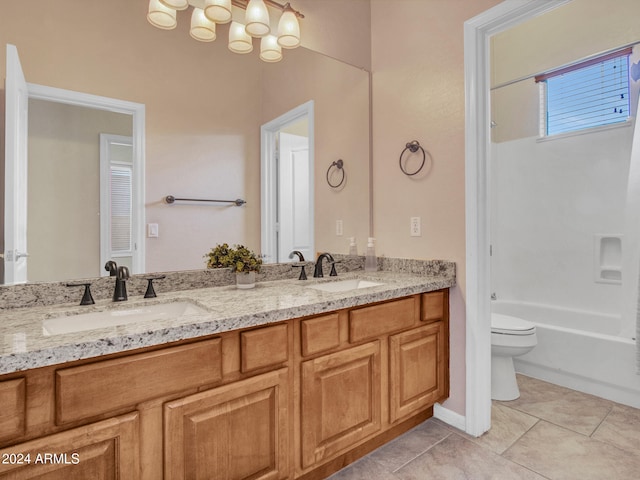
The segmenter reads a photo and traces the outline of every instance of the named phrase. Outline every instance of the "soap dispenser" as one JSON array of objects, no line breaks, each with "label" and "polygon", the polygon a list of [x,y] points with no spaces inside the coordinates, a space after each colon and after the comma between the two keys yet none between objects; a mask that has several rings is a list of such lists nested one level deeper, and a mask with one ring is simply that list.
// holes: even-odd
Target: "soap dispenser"
[{"label": "soap dispenser", "polygon": [[375,253],[375,248],[374,246],[375,240],[373,237],[369,237],[366,251],[365,262],[365,272],[372,272],[377,271],[377,261]]},{"label": "soap dispenser", "polygon": [[349,239],[350,243],[349,248],[349,255],[352,256],[357,256],[357,247],[355,237],[350,237]]}]

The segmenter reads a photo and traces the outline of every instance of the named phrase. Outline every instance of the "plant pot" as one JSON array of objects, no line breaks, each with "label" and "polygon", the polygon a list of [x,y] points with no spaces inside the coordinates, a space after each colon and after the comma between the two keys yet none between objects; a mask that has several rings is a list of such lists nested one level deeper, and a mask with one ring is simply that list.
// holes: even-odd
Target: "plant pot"
[{"label": "plant pot", "polygon": [[236,285],[238,289],[249,289],[255,287],[255,281],[256,271],[251,271],[249,272],[236,272]]}]

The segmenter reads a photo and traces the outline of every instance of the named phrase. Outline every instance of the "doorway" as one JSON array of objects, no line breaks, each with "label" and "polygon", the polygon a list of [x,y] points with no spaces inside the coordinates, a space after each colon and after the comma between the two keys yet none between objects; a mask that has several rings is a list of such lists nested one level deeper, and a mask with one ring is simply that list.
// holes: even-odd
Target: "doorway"
[{"label": "doorway", "polygon": [[291,251],[298,250],[309,260],[314,257],[314,166],[313,101],[310,101],[261,126],[261,162],[262,209],[261,248],[265,263],[284,263],[293,261]]},{"label": "doorway", "polygon": [[541,2],[537,0],[507,0],[464,23],[465,113],[465,157],[466,289],[466,397],[465,432],[478,437],[490,429],[491,423],[491,340],[490,305],[491,283],[490,260],[490,179],[489,174],[490,142],[490,36],[563,5],[570,0],[559,0],[552,2]]},{"label": "doorway", "polygon": [[[132,265],[132,273],[144,273],[144,137],[145,105],[46,86],[27,83],[22,72],[16,46],[7,45],[7,79],[15,79],[13,88],[6,87],[7,105],[16,105],[12,110],[21,120],[14,120],[11,116],[8,107],[5,123],[5,137],[12,140],[6,143],[5,156],[4,283],[22,283],[32,280],[27,274],[27,232],[28,226],[27,203],[27,194],[29,190],[27,182],[27,147],[29,140],[29,127],[27,111],[31,102],[36,100],[41,105],[48,105],[72,108],[79,107],[94,111],[99,111],[126,115],[132,125],[131,130],[133,158],[133,175],[132,214],[135,226],[132,230],[132,238],[136,249]],[[47,266],[45,270],[58,272],[59,278],[48,278],[49,281],[78,278],[61,268],[51,268]],[[33,197],[31,202],[49,202],[48,198]],[[100,272],[100,266],[96,260],[95,271]],[[95,251],[100,252],[100,245],[93,245]],[[55,255],[43,255],[44,258],[51,258]],[[100,149],[96,139],[96,150]],[[98,197],[98,185],[95,196]],[[31,188],[33,194],[38,192]]]}]

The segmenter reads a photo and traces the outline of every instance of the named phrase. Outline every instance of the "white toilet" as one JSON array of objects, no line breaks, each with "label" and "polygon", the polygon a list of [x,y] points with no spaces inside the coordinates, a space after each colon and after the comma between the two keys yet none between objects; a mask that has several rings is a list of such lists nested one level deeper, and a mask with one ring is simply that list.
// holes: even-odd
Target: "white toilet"
[{"label": "white toilet", "polygon": [[532,350],[537,344],[536,328],[535,324],[516,317],[501,314],[491,313],[491,351],[492,375],[491,379],[492,399],[504,401],[515,400],[520,396],[512,357],[523,355]]}]

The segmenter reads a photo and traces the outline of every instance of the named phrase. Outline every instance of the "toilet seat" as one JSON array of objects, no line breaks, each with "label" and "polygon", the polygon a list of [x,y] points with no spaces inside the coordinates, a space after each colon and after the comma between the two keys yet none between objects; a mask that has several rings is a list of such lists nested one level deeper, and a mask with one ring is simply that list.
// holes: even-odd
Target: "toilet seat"
[{"label": "toilet seat", "polygon": [[493,313],[491,316],[491,332],[494,333],[506,335],[531,335],[536,333],[535,324],[517,317],[506,315]]}]

